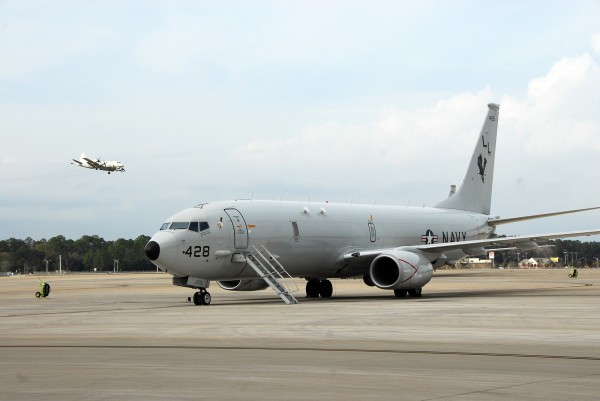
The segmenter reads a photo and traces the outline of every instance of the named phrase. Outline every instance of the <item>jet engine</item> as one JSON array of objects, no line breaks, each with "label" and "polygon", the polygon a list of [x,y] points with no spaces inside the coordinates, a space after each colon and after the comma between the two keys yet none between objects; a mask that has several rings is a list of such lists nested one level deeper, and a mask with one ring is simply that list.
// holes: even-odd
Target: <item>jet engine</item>
[{"label": "jet engine", "polygon": [[433,267],[431,263],[425,256],[409,251],[392,251],[378,255],[372,262],[370,266],[369,275],[372,282],[378,287],[382,289],[412,289],[421,288],[431,280],[433,273]]},{"label": "jet engine", "polygon": [[262,290],[268,287],[268,284],[264,280],[260,279],[255,279],[253,280],[235,280],[219,281],[217,282],[220,287],[226,290],[235,291],[253,291]]}]

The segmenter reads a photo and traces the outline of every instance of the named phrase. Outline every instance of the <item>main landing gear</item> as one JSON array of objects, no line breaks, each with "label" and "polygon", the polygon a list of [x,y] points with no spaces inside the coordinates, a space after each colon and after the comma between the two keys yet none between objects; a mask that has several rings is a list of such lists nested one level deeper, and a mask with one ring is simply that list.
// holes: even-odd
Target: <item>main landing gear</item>
[{"label": "main landing gear", "polygon": [[326,279],[322,280],[314,279],[307,280],[306,289],[307,298],[319,298],[317,297],[326,298],[330,298],[333,293],[333,287],[331,282]]},{"label": "main landing gear", "polygon": [[193,297],[193,301],[195,305],[209,305],[211,302],[211,296],[209,292],[208,292],[204,289],[200,289],[198,292],[194,293]]}]

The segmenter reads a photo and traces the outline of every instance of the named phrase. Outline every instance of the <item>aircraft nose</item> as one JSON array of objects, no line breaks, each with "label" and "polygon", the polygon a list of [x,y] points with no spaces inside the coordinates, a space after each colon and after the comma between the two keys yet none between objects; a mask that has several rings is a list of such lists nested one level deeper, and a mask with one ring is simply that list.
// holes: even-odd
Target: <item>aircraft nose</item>
[{"label": "aircraft nose", "polygon": [[144,250],[146,255],[149,260],[154,261],[159,258],[160,252],[160,247],[158,243],[154,241],[149,241],[146,245]]},{"label": "aircraft nose", "polygon": [[160,231],[154,235],[146,245],[144,249],[144,252],[146,256],[151,262],[164,270],[172,268],[176,258],[177,252],[177,244],[176,239],[173,233],[162,231]]}]

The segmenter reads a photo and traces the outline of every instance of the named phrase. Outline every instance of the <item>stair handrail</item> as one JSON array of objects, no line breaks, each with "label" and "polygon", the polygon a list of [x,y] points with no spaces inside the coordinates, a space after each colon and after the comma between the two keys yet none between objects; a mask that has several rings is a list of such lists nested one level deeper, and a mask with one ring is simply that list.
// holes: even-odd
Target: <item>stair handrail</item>
[{"label": "stair handrail", "polygon": [[[267,249],[265,245],[261,245],[264,250],[267,254],[275,263],[279,268],[272,267],[282,279],[286,280],[286,284],[289,292],[298,292],[299,288],[293,278],[289,273],[271,252]],[[289,286],[286,279],[291,279],[291,283],[293,284],[294,290]],[[266,259],[261,253],[262,257]],[[285,274],[285,277],[281,274]]]}]

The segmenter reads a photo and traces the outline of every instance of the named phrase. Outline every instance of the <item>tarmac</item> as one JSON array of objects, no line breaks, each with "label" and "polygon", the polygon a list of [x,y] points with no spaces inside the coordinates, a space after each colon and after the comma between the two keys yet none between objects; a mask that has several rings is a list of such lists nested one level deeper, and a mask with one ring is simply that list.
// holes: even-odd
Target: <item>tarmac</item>
[{"label": "tarmac", "polygon": [[212,305],[196,306],[186,300],[194,290],[172,286],[170,276],[162,273],[39,276],[51,285],[50,297],[37,300],[38,276],[0,277],[0,400],[200,400],[283,400],[591,400],[600,399],[600,269],[580,269],[578,278],[568,278],[568,269],[554,270],[438,270],[419,298],[396,299],[391,292],[365,286],[361,280],[333,280],[334,293],[331,299],[304,299],[304,281],[297,280],[299,305],[286,305],[270,289],[254,292],[229,292],[211,283]]}]

